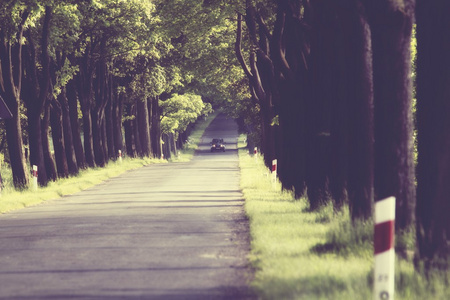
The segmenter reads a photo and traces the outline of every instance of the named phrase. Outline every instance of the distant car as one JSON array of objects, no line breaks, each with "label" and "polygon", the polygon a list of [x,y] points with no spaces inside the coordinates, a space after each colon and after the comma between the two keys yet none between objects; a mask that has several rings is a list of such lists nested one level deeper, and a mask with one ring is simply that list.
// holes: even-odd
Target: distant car
[{"label": "distant car", "polygon": [[225,152],[225,148],[223,139],[213,139],[211,143],[211,152],[213,152],[217,150],[224,152]]}]

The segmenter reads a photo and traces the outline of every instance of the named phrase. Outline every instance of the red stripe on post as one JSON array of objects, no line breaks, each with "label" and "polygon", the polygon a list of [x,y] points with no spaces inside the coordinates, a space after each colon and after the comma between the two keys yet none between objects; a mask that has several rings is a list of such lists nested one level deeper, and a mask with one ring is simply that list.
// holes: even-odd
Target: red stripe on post
[{"label": "red stripe on post", "polygon": [[375,255],[386,251],[394,247],[394,232],[395,228],[394,224],[394,220],[391,220],[386,222],[380,223],[375,225],[374,250]]}]

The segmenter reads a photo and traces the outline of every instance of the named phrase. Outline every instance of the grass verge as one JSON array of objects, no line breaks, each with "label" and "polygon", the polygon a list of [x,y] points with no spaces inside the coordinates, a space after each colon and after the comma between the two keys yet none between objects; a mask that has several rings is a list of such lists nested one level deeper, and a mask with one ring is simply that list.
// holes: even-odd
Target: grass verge
[{"label": "grass verge", "polygon": [[[351,224],[348,213],[335,214],[331,205],[316,212],[310,212],[306,199],[295,200],[292,194],[281,190],[281,184],[272,182],[271,177],[261,158],[251,157],[246,149],[240,148],[241,186],[245,199],[245,208],[250,221],[251,245],[250,261],[255,269],[255,275],[252,285],[260,299],[373,299],[372,291],[373,271],[373,248],[372,244],[373,224],[369,222],[362,224]],[[429,281],[423,276],[415,272],[411,262],[397,259],[396,272],[396,299],[450,299],[450,289],[445,281],[445,276],[436,276]],[[240,136],[240,147],[244,146],[244,137]]]},{"label": "grass verge", "polygon": [[[4,188],[1,193],[0,202],[0,213],[5,213],[14,210],[41,203],[47,200],[56,199],[62,196],[69,195],[83,190],[98,184],[109,178],[117,176],[129,170],[135,169],[149,164],[160,163],[168,163],[164,160],[151,158],[124,158],[121,163],[117,161],[110,161],[106,167],[102,168],[93,168],[80,171],[78,175],[67,178],[60,179],[54,182],[50,182],[47,187],[40,187],[36,192],[31,188],[20,191],[15,190],[12,185],[12,177],[10,169],[2,167],[1,173],[3,177]],[[189,143],[185,148],[181,150],[178,158],[171,159],[170,162],[188,161],[192,158],[199,141],[205,130],[212,120],[215,118],[216,114],[212,114],[202,121],[198,122],[190,137]]]}]

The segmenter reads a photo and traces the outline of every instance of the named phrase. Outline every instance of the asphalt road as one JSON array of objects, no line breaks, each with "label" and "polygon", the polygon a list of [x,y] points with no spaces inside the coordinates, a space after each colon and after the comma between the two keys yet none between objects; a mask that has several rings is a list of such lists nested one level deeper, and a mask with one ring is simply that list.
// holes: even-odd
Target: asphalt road
[{"label": "asphalt road", "polygon": [[[246,258],[249,249],[248,224],[243,211],[243,202],[239,184],[239,172],[237,150],[237,126],[233,121],[220,114],[211,124],[204,134],[202,144],[191,162],[153,165],[126,173],[85,191],[40,205],[0,215],[0,299],[221,299],[249,299],[253,298],[247,286],[251,273]],[[225,139],[227,151],[210,153],[209,141],[216,137]]]}]

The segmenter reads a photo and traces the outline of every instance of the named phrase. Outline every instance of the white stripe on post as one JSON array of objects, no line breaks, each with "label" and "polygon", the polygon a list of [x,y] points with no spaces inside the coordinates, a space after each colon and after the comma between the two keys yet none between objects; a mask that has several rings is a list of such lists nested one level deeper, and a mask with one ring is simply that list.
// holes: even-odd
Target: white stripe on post
[{"label": "white stripe on post", "polygon": [[374,280],[374,300],[390,300],[394,299],[395,267],[395,254],[394,243],[395,221],[395,197],[390,197],[375,203],[375,223],[374,246],[375,263]]},{"label": "white stripe on post", "polygon": [[36,191],[38,187],[38,180],[37,182],[38,176],[38,167],[35,165],[33,165],[33,189]]},{"label": "white stripe on post", "polygon": [[122,163],[122,151],[120,150],[118,150],[118,153],[119,163]]}]

